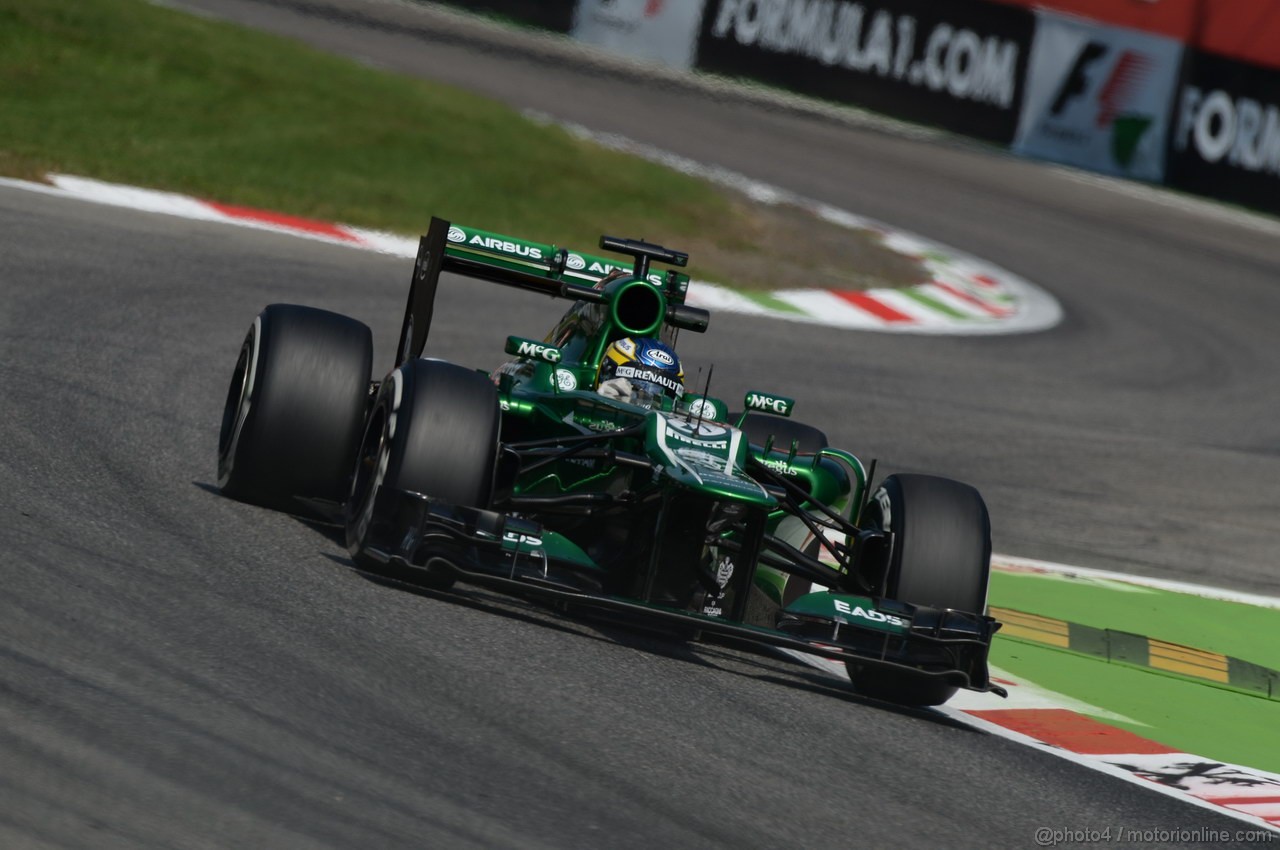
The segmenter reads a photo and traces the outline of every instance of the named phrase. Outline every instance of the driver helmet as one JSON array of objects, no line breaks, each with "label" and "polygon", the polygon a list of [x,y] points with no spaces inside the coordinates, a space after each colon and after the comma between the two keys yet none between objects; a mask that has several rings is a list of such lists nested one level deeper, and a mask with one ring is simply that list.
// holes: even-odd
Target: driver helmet
[{"label": "driver helmet", "polygon": [[601,366],[600,383],[622,379],[626,380],[631,390],[629,402],[644,407],[660,407],[661,398],[679,399],[684,393],[683,371],[678,357],[672,348],[659,340],[647,337],[620,338],[608,346]]}]

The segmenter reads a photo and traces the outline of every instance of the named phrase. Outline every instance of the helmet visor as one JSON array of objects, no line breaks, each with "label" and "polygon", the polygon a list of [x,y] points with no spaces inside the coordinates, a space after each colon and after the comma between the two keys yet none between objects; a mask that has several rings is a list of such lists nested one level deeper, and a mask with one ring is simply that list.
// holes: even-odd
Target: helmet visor
[{"label": "helmet visor", "polygon": [[653,382],[634,379],[630,381],[632,390],[630,403],[643,407],[654,409],[660,409],[664,407],[664,399],[668,398],[666,390],[659,384]]}]

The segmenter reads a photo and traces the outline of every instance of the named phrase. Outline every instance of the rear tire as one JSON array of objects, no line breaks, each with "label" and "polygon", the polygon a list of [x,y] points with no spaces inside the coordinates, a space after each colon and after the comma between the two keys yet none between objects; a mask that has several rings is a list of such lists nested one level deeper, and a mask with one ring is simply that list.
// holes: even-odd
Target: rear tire
[{"label": "rear tire", "polygon": [[[356,470],[346,511],[346,541],[352,557],[363,570],[384,571],[386,566],[367,551],[372,541],[399,530],[383,528],[388,520],[375,513],[377,494],[383,489],[413,491],[458,505],[486,509],[491,503],[499,437],[499,409],[496,389],[484,375],[444,361],[418,359],[400,366],[383,382],[369,418],[355,463]],[[445,589],[453,583],[452,577],[428,570],[414,570],[415,581],[429,587]]]},{"label": "rear tire", "polygon": [[218,446],[218,483],[225,496],[287,511],[299,510],[298,496],[341,502],[345,497],[362,429],[369,391],[373,351],[371,331],[362,322],[334,313],[304,306],[271,304],[253,322],[242,346],[226,398]]},{"label": "rear tire", "polygon": [[[981,496],[975,488],[949,479],[924,475],[903,474],[887,477],[867,506],[867,525],[895,533],[895,540],[887,577],[886,596],[904,602],[938,608],[949,608],[977,614],[985,613],[991,551],[989,514]],[[906,705],[940,705],[952,696],[958,688],[902,672],[859,668],[856,662],[848,662],[850,676],[858,693]]]}]

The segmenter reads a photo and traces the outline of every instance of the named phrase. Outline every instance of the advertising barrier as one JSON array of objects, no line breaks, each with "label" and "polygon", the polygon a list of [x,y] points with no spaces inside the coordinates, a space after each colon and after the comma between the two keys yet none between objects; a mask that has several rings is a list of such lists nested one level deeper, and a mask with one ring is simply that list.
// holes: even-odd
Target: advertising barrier
[{"label": "advertising barrier", "polygon": [[707,0],[703,14],[696,63],[698,68],[727,75],[747,77],[827,99],[860,105],[891,115],[946,128],[1001,144],[1010,144],[1017,128],[1022,86],[1036,19],[1030,10],[992,2],[938,3],[927,0],[884,0],[861,2],[846,0]]},{"label": "advertising barrier", "polygon": [[1020,124],[1012,147],[1016,153],[1080,166],[1104,173],[1155,181],[1162,180],[1170,112],[1183,52],[1182,44],[1171,38],[1040,11],[1029,66]]},{"label": "advertising barrier", "polygon": [[1177,111],[1169,144],[1167,182],[1173,187],[1274,211],[1280,211],[1280,69],[1265,68],[1198,51],[1191,56],[1177,102]]},{"label": "advertising barrier", "polygon": [[696,55],[697,39],[703,7],[703,0],[580,0],[571,33],[578,40],[635,58],[653,60],[684,70],[691,69]]},{"label": "advertising barrier", "polygon": [[1020,155],[1067,163],[1107,174],[1144,180],[1280,213],[1280,52],[1273,47],[1280,34],[1280,0],[1232,4],[1195,0],[957,0],[941,3],[930,0],[445,0],[453,4],[561,32],[610,51],[673,66],[750,79],[815,97],[854,105],[1008,146]]}]

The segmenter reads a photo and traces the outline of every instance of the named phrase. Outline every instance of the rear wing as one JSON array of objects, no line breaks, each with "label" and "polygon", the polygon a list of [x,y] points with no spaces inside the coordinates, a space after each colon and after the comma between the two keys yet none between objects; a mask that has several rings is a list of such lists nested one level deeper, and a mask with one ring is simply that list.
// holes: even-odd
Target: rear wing
[{"label": "rear wing", "polygon": [[440,274],[448,272],[543,294],[592,303],[603,303],[607,296],[597,284],[608,275],[619,270],[639,280],[645,280],[662,293],[665,309],[664,323],[701,333],[708,327],[710,312],[684,304],[690,276],[672,269],[661,272],[650,269],[652,262],[685,267],[688,255],[645,242],[601,236],[600,248],[630,256],[634,262],[628,266],[610,259],[459,225],[433,216],[427,234],[421,237],[399,342],[396,366],[422,355],[428,337]]}]

